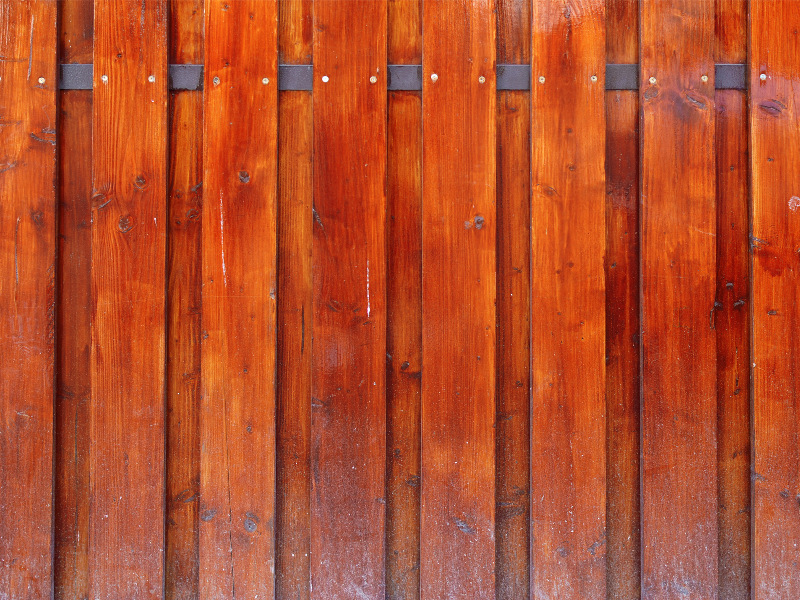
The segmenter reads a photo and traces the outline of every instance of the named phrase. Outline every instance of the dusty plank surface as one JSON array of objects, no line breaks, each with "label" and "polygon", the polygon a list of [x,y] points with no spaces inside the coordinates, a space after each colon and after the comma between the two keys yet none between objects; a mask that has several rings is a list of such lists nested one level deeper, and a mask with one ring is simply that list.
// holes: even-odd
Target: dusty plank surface
[{"label": "dusty plank surface", "polygon": [[532,203],[531,214],[532,296],[536,305],[532,322],[531,523],[531,594],[534,599],[603,597],[606,585],[605,494],[605,286],[603,264],[605,241],[605,147],[604,70],[606,50],[604,2],[590,1],[574,5],[554,0],[534,3],[532,26]]},{"label": "dusty plank surface", "polygon": [[423,3],[423,41],[426,53],[423,82],[423,323],[421,557],[421,594],[423,598],[476,599],[495,597],[495,504],[494,433],[495,403],[496,157],[495,2],[477,3],[441,0]]},{"label": "dusty plank surface", "polygon": [[[172,92],[170,100],[169,131],[169,224],[167,324],[166,505],[165,597],[170,600],[197,597],[199,580],[200,387],[201,331],[202,236],[201,232],[203,188],[203,92]],[[169,0],[169,63],[202,64],[204,60],[203,46],[204,8],[202,0]]]},{"label": "dusty plank surface", "polygon": [[716,354],[714,324],[716,245],[714,102],[714,5],[710,2],[658,2],[642,3],[641,42],[642,171],[641,256],[643,373],[642,378],[642,597],[649,599],[663,599],[681,596],[716,599],[718,582],[716,390]]},{"label": "dusty plank surface", "polygon": [[[420,493],[422,333],[422,93],[394,91],[388,94],[387,153],[387,340],[386,393],[387,417],[386,594],[387,600],[414,600],[419,598],[420,565],[419,560],[420,534]],[[389,64],[420,64],[422,60],[422,2],[418,0],[388,0],[387,56]]]},{"label": "dusty plank surface", "polygon": [[4,0],[0,4],[0,122],[0,271],[4,274],[0,280],[0,388],[0,563],[0,593],[10,598],[49,598],[53,584],[52,554],[53,550],[53,428],[56,294],[55,282],[56,260],[56,57],[57,51],[56,2]]},{"label": "dusty plank surface", "polygon": [[310,599],[310,472],[312,310],[312,164],[312,97],[310,91],[281,92],[279,106],[278,264],[278,341],[276,546],[276,597],[297,600]]},{"label": "dusty plank surface", "polygon": [[165,396],[165,280],[167,216],[167,92],[166,1],[108,3],[97,0],[94,6],[95,15],[92,182],[92,302],[90,446],[89,597],[160,598],[163,593]]},{"label": "dusty plank surface", "polygon": [[[314,597],[322,599],[353,597],[372,599],[384,598],[385,465],[386,285],[385,219],[386,215],[386,64],[387,6],[385,0],[330,0],[314,4],[314,109],[313,350],[312,416],[311,581]],[[357,25],[352,24],[353,15],[359,15]]]},{"label": "dusty plank surface", "polygon": [[800,190],[797,186],[800,176],[798,115],[800,98],[796,90],[798,76],[797,47],[800,24],[800,4],[791,1],[753,0],[750,6],[750,158],[752,193],[752,351],[753,527],[752,532],[753,572],[752,597],[757,600],[800,596],[800,580],[797,576],[800,553],[797,542],[800,537],[800,512],[797,507],[800,496],[800,377],[797,354],[800,341],[800,288],[797,269],[800,244]]},{"label": "dusty plank surface", "polygon": [[[607,593],[609,600],[633,600],[640,597],[640,559],[641,555],[639,474],[640,460],[640,409],[639,228],[639,114],[638,93],[634,91],[608,91],[606,95],[606,337],[607,366],[606,371],[606,446],[607,460],[606,481]],[[606,55],[608,63],[625,64],[639,63],[638,0],[613,0],[607,3],[607,32]]]},{"label": "dusty plank surface", "polygon": [[86,598],[88,591],[89,466],[89,411],[91,403],[91,380],[90,359],[91,337],[91,217],[92,95],[90,91],[63,92],[60,97],[59,152],[59,236],[57,338],[58,342],[57,377],[56,433],[54,517],[54,586],[56,597],[68,599]]},{"label": "dusty plank surface", "polygon": [[390,92],[388,108],[388,135],[387,310],[387,451],[386,575],[387,598],[391,600],[412,600],[419,597],[420,483],[421,432],[420,427],[422,358],[422,100],[419,92]]},{"label": "dusty plank surface", "polygon": [[[497,333],[495,447],[496,475],[495,479],[496,595],[498,600],[528,598],[530,594],[529,541],[530,419],[530,236],[530,93],[526,91],[500,91],[497,98],[496,125],[497,197],[497,288],[496,293]],[[497,63],[529,64],[531,41],[531,0],[497,0]]]},{"label": "dusty plank surface", "polygon": [[496,596],[499,600],[529,597],[530,570],[529,566],[530,436],[530,180],[530,93],[518,91],[504,91],[497,95],[497,309],[496,427],[496,515]]},{"label": "dusty plank surface", "polygon": [[276,267],[277,163],[277,2],[270,1],[227,2],[214,0],[206,3],[205,26],[204,196],[202,226],[202,290],[201,413],[200,596],[211,598],[270,597],[274,594],[275,410],[277,275]]},{"label": "dusty plank surface", "polygon": [[201,232],[203,192],[202,123],[203,98],[201,92],[179,92],[171,96],[170,128],[169,233],[167,327],[167,354],[166,539],[166,565],[165,596],[171,599],[193,598],[197,595],[198,585],[200,441],[201,285]]}]

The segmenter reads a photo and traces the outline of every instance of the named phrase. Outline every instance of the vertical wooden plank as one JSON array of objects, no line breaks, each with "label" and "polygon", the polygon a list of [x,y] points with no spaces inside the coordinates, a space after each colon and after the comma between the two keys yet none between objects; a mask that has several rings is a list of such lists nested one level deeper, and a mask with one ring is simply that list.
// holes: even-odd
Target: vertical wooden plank
[{"label": "vertical wooden plank", "polygon": [[90,91],[76,90],[61,93],[58,137],[59,167],[59,234],[57,323],[58,327],[58,357],[55,460],[54,585],[56,598],[77,600],[88,596],[89,470],[89,425],[91,398],[90,352],[91,344],[91,217],[92,95]]},{"label": "vertical wooden plank", "polygon": [[495,302],[496,262],[496,27],[494,2],[431,0],[423,4],[424,75],[423,80],[423,328],[421,554],[421,598],[488,599],[495,595],[495,475],[494,452],[496,320]]},{"label": "vertical wooden plank", "polygon": [[797,126],[800,98],[797,93],[800,3],[781,0],[750,0],[750,159],[752,194],[752,366],[753,514],[752,535],[753,569],[752,598],[756,600],[800,597],[800,581],[798,574],[800,527],[800,445],[800,379],[797,351],[800,346],[800,289],[797,264],[800,245],[800,191],[797,184],[800,179],[800,132]]},{"label": "vertical wooden plank", "polygon": [[205,0],[205,25],[204,195],[202,229],[203,262],[201,384],[200,598],[270,597],[274,596],[275,428],[276,325],[277,105],[277,2],[257,0],[237,2]]},{"label": "vertical wooden plank", "polygon": [[[277,471],[276,524],[276,597],[294,600],[310,599],[311,401],[312,281],[313,129],[312,93],[305,91],[285,91],[280,94],[279,108],[278,221],[278,336],[277,343],[278,363],[276,467]],[[278,36],[280,62],[290,64],[311,64],[313,45],[313,0],[281,0]]]},{"label": "vertical wooden plank", "polygon": [[[392,91],[388,95],[387,246],[387,396],[386,599],[391,600],[416,600],[420,594],[420,493],[422,332],[422,97],[420,92]],[[388,60],[390,64],[420,64],[422,60],[422,0],[388,0]]]},{"label": "vertical wooden plank", "polygon": [[[90,351],[91,345],[91,300],[92,92],[85,89],[61,92],[58,99],[60,107],[58,135],[59,187],[57,297],[57,389],[55,413],[56,434],[54,474],[54,590],[56,598],[75,600],[88,596],[89,485],[89,427],[91,391]],[[63,63],[91,63],[93,49],[93,3],[82,0],[63,0],[59,5],[59,60]]]},{"label": "vertical wooden plank", "polygon": [[606,46],[605,1],[593,0],[578,3],[550,0],[533,3],[532,28],[532,300],[535,307],[532,320],[531,547],[532,598],[602,598],[606,588],[605,555],[605,287],[603,265],[605,242],[605,140],[604,79]]},{"label": "vertical wooden plank", "polygon": [[95,0],[93,131],[92,267],[91,407],[89,573],[89,597],[161,598],[163,592],[164,506],[165,275],[167,216],[166,188],[167,94],[166,2],[162,0],[110,2]]},{"label": "vertical wooden plank", "polygon": [[[750,596],[750,386],[749,291],[749,239],[747,145],[747,94],[737,90],[720,90],[715,93],[716,114],[717,190],[717,256],[715,320],[717,360],[718,494],[719,560],[719,597],[728,600],[748,600]],[[744,63],[747,59],[747,0],[715,0],[716,63]]]},{"label": "vertical wooden plank", "polygon": [[643,364],[642,385],[642,596],[647,599],[687,597],[718,598],[718,576],[716,402],[716,355],[714,325],[716,238],[714,123],[714,3],[658,0],[642,3],[641,39],[642,179],[641,248]]},{"label": "vertical wooden plank", "polygon": [[[639,107],[637,91],[617,90],[606,92],[606,357],[606,443],[607,481],[606,485],[607,597],[611,600],[632,600],[640,597],[641,577],[639,444],[640,376],[639,268]],[[607,62],[614,64],[635,64],[639,57],[639,0],[610,0],[607,4]]]},{"label": "vertical wooden plank", "polygon": [[53,418],[55,345],[56,193],[56,72],[57,42],[56,1],[1,0],[0,9],[0,187],[0,337],[0,459],[0,594],[14,599],[51,597],[53,586],[52,558],[53,554]]},{"label": "vertical wooden plank", "polygon": [[[529,538],[530,496],[530,175],[530,93],[526,91],[499,91],[497,99],[497,139],[496,143],[497,179],[497,286],[496,294],[497,332],[495,448],[496,458],[495,494],[496,504],[495,526],[496,530],[496,597],[500,600],[530,597]],[[530,62],[531,34],[531,0],[498,0],[497,5],[497,63],[525,64]]]},{"label": "vertical wooden plank", "polygon": [[[193,91],[171,92],[169,162],[169,226],[167,324],[166,504],[165,595],[168,599],[196,598],[198,594],[199,567],[200,394],[202,253],[201,242],[203,171],[203,93]],[[169,0],[170,39],[169,44],[170,64],[203,64],[203,0]]]},{"label": "vertical wooden plank", "polygon": [[352,597],[376,599],[384,597],[385,468],[386,278],[385,225],[386,197],[386,67],[387,5],[385,0],[321,0],[314,3],[314,121],[313,340],[312,426],[311,581],[313,597],[324,599]]},{"label": "vertical wooden plank", "polygon": [[420,456],[421,448],[420,425],[422,358],[422,100],[419,92],[390,92],[388,108],[388,199],[387,254],[387,493],[386,573],[387,598],[391,600],[412,600],[419,597],[420,489]]}]

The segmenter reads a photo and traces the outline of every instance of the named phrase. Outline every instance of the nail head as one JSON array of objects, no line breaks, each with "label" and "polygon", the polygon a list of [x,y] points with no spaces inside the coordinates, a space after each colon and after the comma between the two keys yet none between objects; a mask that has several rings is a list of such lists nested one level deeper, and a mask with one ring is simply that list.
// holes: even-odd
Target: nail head
[{"label": "nail head", "polygon": [[371,84],[375,84],[377,81],[377,77],[375,76],[371,76],[369,81],[370,81]]},{"label": "nail head", "polygon": [[322,82],[327,83],[329,81],[329,77],[326,75],[324,76],[322,76]]},{"label": "nail head", "polygon": [[45,78],[43,77],[39,77],[38,79],[38,83],[40,84],[44,84],[45,82]]},{"label": "nail head", "polygon": [[265,77],[265,78],[262,79],[262,84],[266,85],[269,84],[269,79]]},{"label": "nail head", "polygon": [[107,75],[103,75],[101,76],[101,80],[103,83],[107,83],[108,79],[108,77]]},{"label": "nail head", "polygon": [[435,73],[431,74],[431,78],[430,76],[432,82],[436,82],[438,79],[438,75]]},{"label": "nail head", "polygon": [[593,83],[596,82],[597,82],[598,79],[596,75],[592,75],[591,78],[590,78]]},{"label": "nail head", "polygon": [[214,85],[218,85],[220,84],[220,80],[219,77],[215,76],[213,79],[213,81]]},{"label": "nail head", "polygon": [[544,76],[540,76],[538,79],[539,83],[543,84],[544,82],[545,84],[545,78]]},{"label": "nail head", "polygon": [[762,73],[760,76],[760,80],[762,81],[766,81],[767,77],[765,73]]},{"label": "nail head", "polygon": [[655,77],[650,77],[649,79],[649,83],[652,85],[655,85],[657,81]]},{"label": "nail head", "polygon": [[481,84],[485,83],[486,80],[484,76],[480,76],[478,79],[479,83]]},{"label": "nail head", "polygon": [[152,83],[155,82],[156,79],[154,75],[150,75],[148,78],[148,81]]},{"label": "nail head", "polygon": [[708,76],[706,75],[702,75],[701,77],[701,81],[705,83],[708,81]]}]

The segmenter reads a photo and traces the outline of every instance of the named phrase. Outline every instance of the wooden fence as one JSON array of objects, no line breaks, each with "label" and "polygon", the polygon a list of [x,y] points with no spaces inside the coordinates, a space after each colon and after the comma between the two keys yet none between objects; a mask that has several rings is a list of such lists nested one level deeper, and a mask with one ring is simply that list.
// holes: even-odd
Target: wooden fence
[{"label": "wooden fence", "polygon": [[[797,600],[800,591],[800,1],[784,0],[0,0],[0,599],[432,599]],[[170,90],[170,65],[202,65],[202,87]],[[392,83],[389,65],[411,65],[411,85]],[[632,73],[633,85],[612,85],[606,73]],[[743,73],[743,85],[721,85],[721,72]],[[91,74],[87,85],[67,84],[66,72]],[[310,86],[286,83],[305,64]],[[524,75],[508,86],[497,73]]]}]

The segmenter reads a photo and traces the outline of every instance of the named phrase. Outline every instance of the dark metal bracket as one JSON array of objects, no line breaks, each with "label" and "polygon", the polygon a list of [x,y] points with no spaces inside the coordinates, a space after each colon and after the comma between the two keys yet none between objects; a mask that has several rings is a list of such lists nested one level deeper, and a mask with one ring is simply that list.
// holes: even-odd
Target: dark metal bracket
[{"label": "dark metal bracket", "polygon": [[[497,78],[496,85],[498,91],[531,90],[531,65],[499,64],[496,71]],[[418,91],[422,89],[422,65],[388,65],[388,91]],[[313,65],[279,65],[279,89],[287,91],[309,91],[313,89]],[[639,90],[639,64],[606,64],[605,90]],[[203,65],[174,64],[169,66],[170,90],[203,90]],[[93,81],[93,66],[89,64],[61,64],[60,69],[60,90],[91,90]],[[715,69],[715,89],[747,90],[747,69],[745,64],[716,64]]]}]

